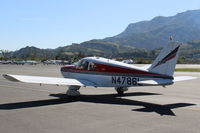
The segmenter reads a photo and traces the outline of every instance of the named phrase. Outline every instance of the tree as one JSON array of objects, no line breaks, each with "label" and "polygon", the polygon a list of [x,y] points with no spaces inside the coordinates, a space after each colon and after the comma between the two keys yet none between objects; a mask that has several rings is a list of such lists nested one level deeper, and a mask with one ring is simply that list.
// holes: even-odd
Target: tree
[{"label": "tree", "polygon": [[11,52],[10,52],[7,50],[0,50],[1,54],[2,54],[2,58],[3,60],[7,60],[11,58]]}]

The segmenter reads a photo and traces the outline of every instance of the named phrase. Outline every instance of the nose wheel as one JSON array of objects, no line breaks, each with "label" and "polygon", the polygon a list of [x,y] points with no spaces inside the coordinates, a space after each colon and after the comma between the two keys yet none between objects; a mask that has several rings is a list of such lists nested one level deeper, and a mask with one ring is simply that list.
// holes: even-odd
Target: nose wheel
[{"label": "nose wheel", "polygon": [[128,87],[115,87],[115,89],[119,95],[123,95],[125,91],[128,91]]}]

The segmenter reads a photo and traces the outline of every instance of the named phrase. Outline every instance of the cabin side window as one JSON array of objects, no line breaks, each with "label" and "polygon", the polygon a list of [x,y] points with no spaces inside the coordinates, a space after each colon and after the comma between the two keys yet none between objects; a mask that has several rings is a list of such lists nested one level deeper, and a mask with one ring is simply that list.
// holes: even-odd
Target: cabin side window
[{"label": "cabin side window", "polygon": [[88,67],[90,71],[95,71],[97,67],[95,64],[96,63],[90,62],[89,65],[89,67]]}]

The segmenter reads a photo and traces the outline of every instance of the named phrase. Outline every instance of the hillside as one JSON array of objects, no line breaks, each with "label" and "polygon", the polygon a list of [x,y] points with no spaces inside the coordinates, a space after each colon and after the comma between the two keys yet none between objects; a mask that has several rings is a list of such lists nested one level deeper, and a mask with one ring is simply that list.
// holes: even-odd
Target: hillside
[{"label": "hillside", "polygon": [[50,58],[54,58],[56,54],[55,55],[55,50],[51,49],[43,49],[37,48],[33,46],[30,47],[28,46],[24,48],[22,48],[19,50],[12,52],[12,57],[15,58],[28,60],[43,59]]},{"label": "hillside", "polygon": [[107,57],[113,56],[117,56],[119,54],[128,53],[136,51],[138,51],[140,50],[136,48],[131,46],[121,45],[120,45],[116,43],[110,42],[101,42],[97,40],[91,40],[91,41],[80,43],[82,44],[73,44],[69,46],[62,47],[61,52],[78,53],[76,52],[84,54],[85,56],[89,56],[91,55]]},{"label": "hillside", "polygon": [[188,42],[188,43],[183,45],[181,48],[180,54],[180,58],[184,59],[184,61],[185,59],[187,63],[193,63],[191,62],[196,63],[200,63],[200,40],[196,41]]}]

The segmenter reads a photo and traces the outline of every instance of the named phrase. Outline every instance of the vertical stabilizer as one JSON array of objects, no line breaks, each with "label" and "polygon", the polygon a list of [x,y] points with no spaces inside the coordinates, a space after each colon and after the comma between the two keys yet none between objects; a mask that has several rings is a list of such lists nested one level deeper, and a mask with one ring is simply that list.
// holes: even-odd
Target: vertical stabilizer
[{"label": "vertical stabilizer", "polygon": [[153,62],[149,69],[150,73],[151,72],[167,75],[169,76],[173,76],[173,75],[177,61],[180,47],[181,43],[177,42],[174,42],[170,41],[168,45],[167,45],[163,48],[158,56]]}]

